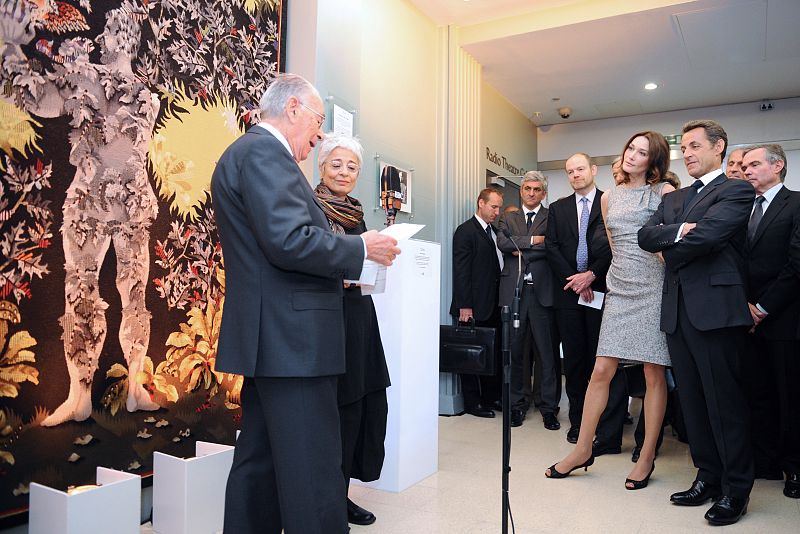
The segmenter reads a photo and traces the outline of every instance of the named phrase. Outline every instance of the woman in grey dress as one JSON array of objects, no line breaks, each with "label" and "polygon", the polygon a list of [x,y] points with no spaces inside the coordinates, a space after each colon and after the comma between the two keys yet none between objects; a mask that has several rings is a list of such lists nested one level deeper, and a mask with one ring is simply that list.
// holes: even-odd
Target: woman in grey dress
[{"label": "woman in grey dress", "polygon": [[665,411],[667,395],[664,367],[670,365],[665,335],[660,330],[660,312],[664,271],[663,261],[659,255],[647,252],[638,247],[637,232],[657,209],[663,195],[676,189],[664,180],[669,164],[669,146],[661,134],[649,131],[634,134],[625,145],[622,158],[623,181],[601,197],[602,212],[612,250],[612,262],[607,275],[607,292],[595,365],[586,394],[583,416],[578,441],[572,452],[560,462],[550,467],[544,474],[550,478],[562,478],[579,468],[588,468],[593,462],[592,445],[598,421],[608,401],[609,384],[617,369],[620,360],[643,363],[647,389],[644,400],[645,438],[639,459],[626,481],[626,489],[634,490],[646,487],[654,467],[657,440]]}]

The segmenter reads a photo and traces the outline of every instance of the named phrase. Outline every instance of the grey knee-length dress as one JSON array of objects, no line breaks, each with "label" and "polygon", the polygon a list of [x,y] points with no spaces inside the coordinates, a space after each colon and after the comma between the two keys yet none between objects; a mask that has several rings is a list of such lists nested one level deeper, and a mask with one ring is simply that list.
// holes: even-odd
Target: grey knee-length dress
[{"label": "grey knee-length dress", "polygon": [[654,363],[667,366],[671,364],[665,335],[660,329],[660,315],[664,276],[664,264],[659,256],[642,250],[638,244],[637,232],[657,209],[660,203],[664,181],[657,184],[632,188],[621,185],[609,190],[606,226],[609,232],[612,251],[612,260],[607,276],[607,291],[597,352],[601,356],[608,356],[630,361]]}]

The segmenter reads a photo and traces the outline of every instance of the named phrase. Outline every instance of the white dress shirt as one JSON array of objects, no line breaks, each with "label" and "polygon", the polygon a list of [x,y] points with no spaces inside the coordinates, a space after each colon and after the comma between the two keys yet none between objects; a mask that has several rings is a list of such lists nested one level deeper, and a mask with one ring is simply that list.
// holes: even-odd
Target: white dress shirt
[{"label": "white dress shirt", "polygon": [[[500,269],[502,271],[504,267],[504,261],[502,253],[497,246],[497,236],[493,229],[492,232],[492,239],[494,242],[495,248],[499,263]],[[482,228],[485,233],[488,223],[483,220],[476,213],[475,216]]]},{"label": "white dress shirt", "polygon": [[[531,216],[531,221],[533,221],[541,208],[541,205],[537,206],[535,209],[531,210],[528,209],[523,205],[522,209],[525,221],[527,226],[527,213],[533,213],[532,218]],[[524,273],[524,280],[527,282],[532,282],[532,273]],[[532,239],[531,237],[531,245],[532,243]]]},{"label": "white dress shirt", "polygon": [[577,227],[580,231],[580,223],[581,215],[583,207],[581,199],[587,198],[587,208],[591,214],[592,206],[596,196],[597,188],[595,187],[585,196],[579,195],[576,191],[575,198],[577,210]]}]

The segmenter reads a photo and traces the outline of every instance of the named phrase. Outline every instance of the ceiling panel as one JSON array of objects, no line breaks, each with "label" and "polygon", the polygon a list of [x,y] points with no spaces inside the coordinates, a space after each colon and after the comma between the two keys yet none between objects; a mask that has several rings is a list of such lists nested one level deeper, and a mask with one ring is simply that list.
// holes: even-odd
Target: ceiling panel
[{"label": "ceiling panel", "polygon": [[691,65],[696,69],[715,68],[765,60],[766,26],[767,0],[760,0],[755,2],[739,3],[680,13],[674,15],[680,33]]},{"label": "ceiling panel", "polygon": [[[497,25],[522,13],[547,9],[548,18],[563,8],[560,22],[539,30],[519,31],[519,24],[497,37],[485,37],[463,46],[483,67],[483,78],[529,118],[540,112],[534,123],[542,125],[743,102],[800,96],[800,0],[703,0],[674,2],[643,0],[626,4],[610,0],[506,2],[502,0],[411,0],[428,15],[446,9],[456,9],[464,16],[465,3],[485,9],[489,3],[494,7],[482,19],[464,18],[473,31],[484,19],[497,36]],[[618,13],[623,4],[642,11],[607,16],[615,5]],[[574,109],[566,122],[556,111],[564,105]],[[644,84],[651,81],[660,85],[656,91],[644,91]]]}]

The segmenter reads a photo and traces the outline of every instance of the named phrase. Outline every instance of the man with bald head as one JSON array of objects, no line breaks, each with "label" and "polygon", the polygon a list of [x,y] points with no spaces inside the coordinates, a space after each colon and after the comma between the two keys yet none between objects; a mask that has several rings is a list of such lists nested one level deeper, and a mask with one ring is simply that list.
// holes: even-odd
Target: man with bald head
[{"label": "man with bald head", "polygon": [[[593,302],[593,291],[606,292],[605,277],[611,262],[611,253],[600,208],[601,191],[594,185],[597,168],[587,154],[577,153],[567,159],[565,167],[568,179],[575,193],[551,204],[549,208],[545,243],[547,258],[554,275],[554,304],[557,327],[561,333],[564,359],[565,388],[569,401],[569,414],[570,426],[566,440],[576,444],[580,427],[586,390],[594,365],[602,315],[601,310],[579,304],[579,298],[589,302]],[[610,385],[609,403],[598,427],[594,454],[619,453],[626,407],[623,377],[619,373]]]},{"label": "man with bald head", "polygon": [[343,301],[343,279],[359,279],[365,257],[388,266],[399,252],[395,240],[372,231],[356,236],[334,234],[298,163],[305,160],[323,134],[324,106],[317,90],[301,76],[288,74],[275,78],[261,99],[262,122],[250,129],[223,152],[211,179],[212,198],[226,267],[226,304],[220,332],[216,370],[245,376],[241,393],[242,423],[227,484],[224,519],[224,532],[243,534],[342,534],[348,532],[337,397],[337,375],[345,373]]}]

